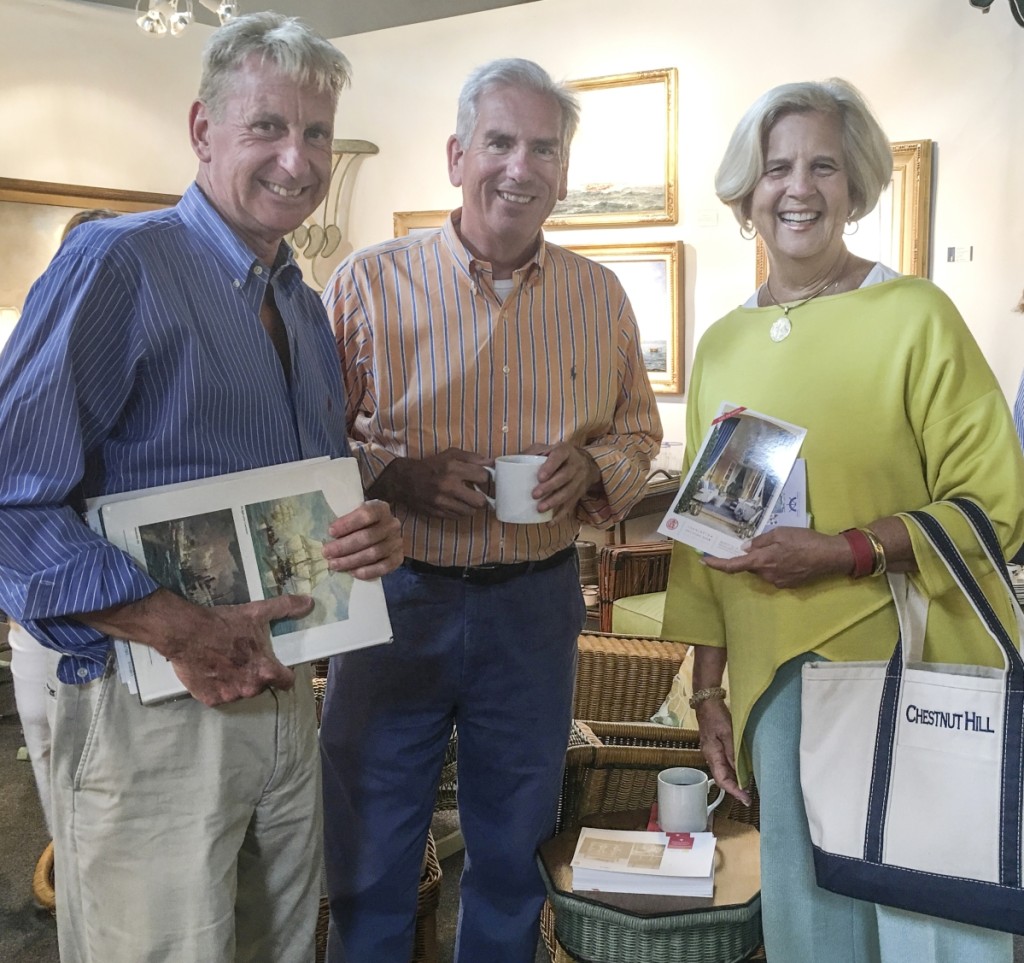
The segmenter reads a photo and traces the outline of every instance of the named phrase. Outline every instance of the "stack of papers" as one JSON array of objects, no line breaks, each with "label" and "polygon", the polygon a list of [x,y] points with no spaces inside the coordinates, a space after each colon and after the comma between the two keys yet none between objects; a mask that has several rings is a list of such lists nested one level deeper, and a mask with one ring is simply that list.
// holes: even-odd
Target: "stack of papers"
[{"label": "stack of papers", "polygon": [[573,874],[573,891],[584,891],[701,897],[713,897],[715,838],[712,833],[667,833],[652,831],[630,831],[583,828],[571,863]]}]

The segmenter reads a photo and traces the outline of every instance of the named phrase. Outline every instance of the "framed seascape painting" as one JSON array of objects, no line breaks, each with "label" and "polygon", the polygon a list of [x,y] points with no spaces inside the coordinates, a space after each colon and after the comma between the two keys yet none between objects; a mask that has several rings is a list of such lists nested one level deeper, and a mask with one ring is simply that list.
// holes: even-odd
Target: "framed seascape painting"
[{"label": "framed seascape painting", "polygon": [[[857,223],[857,230],[845,238],[847,247],[852,253],[870,260],[879,261],[905,275],[929,276],[932,166],[932,140],[892,142],[893,170],[891,182],[883,192],[876,207]],[[759,236],[756,243],[756,285],[762,284],[768,274],[767,252]]]},{"label": "framed seascape painting", "polygon": [[[555,208],[544,226],[558,228],[636,226],[677,223],[678,217],[677,157],[677,69],[668,68],[568,82],[580,100],[581,120],[572,145],[568,170],[568,195]],[[628,149],[610,149],[613,144],[628,145]]]},{"label": "framed seascape painting", "polygon": [[119,212],[150,210],[173,205],[179,200],[179,196],[25,180],[0,178],[0,258],[5,268],[0,274],[0,311],[21,312],[29,288],[42,273],[57,250],[64,227],[76,212],[94,208],[107,208]]},{"label": "framed seascape painting", "polygon": [[615,245],[572,245],[571,250],[605,265],[617,275],[629,298],[638,322],[644,364],[655,393],[682,394],[683,388],[684,320],[681,301],[682,285],[682,242],[665,242]]}]

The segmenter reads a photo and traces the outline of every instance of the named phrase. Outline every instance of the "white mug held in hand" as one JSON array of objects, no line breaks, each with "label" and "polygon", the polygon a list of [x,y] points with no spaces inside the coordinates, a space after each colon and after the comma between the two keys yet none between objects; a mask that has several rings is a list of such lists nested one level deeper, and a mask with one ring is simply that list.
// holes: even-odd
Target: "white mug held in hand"
[{"label": "white mug held in hand", "polygon": [[719,786],[717,798],[709,806],[708,797],[710,788],[717,785],[702,770],[686,767],[674,767],[660,772],[658,776],[658,822],[663,832],[706,832],[710,814],[723,800],[725,793]]},{"label": "white mug held in hand", "polygon": [[551,508],[543,512],[537,510],[537,504],[531,493],[538,483],[538,471],[546,460],[544,455],[517,454],[495,458],[495,468],[484,466],[494,479],[495,498],[485,495],[490,506],[494,508],[498,519],[504,523],[535,524],[551,521],[553,514]]}]

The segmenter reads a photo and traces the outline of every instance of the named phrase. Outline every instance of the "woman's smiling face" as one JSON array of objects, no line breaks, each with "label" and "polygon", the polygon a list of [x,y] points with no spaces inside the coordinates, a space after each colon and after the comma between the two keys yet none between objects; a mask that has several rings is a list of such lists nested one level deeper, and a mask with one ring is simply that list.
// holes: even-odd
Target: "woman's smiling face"
[{"label": "woman's smiling face", "polygon": [[785,267],[786,261],[799,261],[805,269],[833,263],[843,249],[843,230],[851,208],[848,179],[844,167],[841,121],[837,115],[811,111],[787,114],[778,119],[769,131],[765,148],[765,170],[750,197],[750,220],[767,247],[772,268]]}]

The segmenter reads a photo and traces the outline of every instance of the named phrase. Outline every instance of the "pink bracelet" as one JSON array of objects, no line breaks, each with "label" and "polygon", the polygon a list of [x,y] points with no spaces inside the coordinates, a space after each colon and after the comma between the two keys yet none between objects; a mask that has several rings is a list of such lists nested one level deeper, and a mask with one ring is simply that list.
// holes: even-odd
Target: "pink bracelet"
[{"label": "pink bracelet", "polygon": [[854,528],[841,531],[850,548],[854,559],[854,565],[851,574],[853,578],[858,579],[872,574],[875,567],[875,554],[870,540],[862,530]]}]

